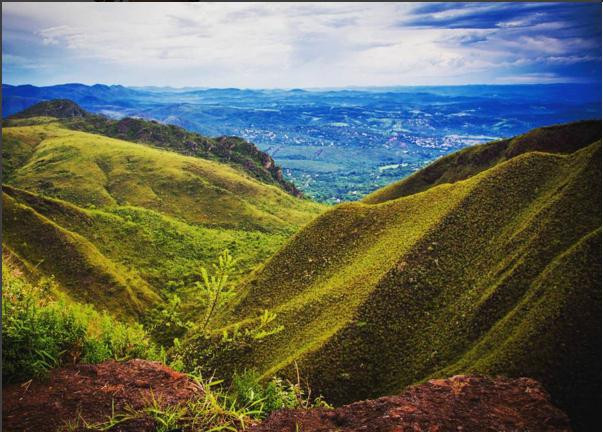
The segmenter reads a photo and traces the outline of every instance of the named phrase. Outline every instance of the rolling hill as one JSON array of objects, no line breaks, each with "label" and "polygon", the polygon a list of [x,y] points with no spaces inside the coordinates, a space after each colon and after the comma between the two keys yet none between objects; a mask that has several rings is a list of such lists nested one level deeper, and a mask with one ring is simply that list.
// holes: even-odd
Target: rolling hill
[{"label": "rolling hill", "polygon": [[[601,389],[600,356],[601,324],[601,122],[586,122],[536,130],[516,139],[492,143],[453,154],[397,184],[373,194],[361,203],[344,203],[324,213],[298,233],[244,282],[244,294],[231,312],[242,322],[249,322],[264,308],[276,312],[285,330],[255,347],[244,359],[269,376],[278,372],[294,376],[296,364],[314,388],[336,404],[398,392],[406,386],[431,378],[466,373],[533,377],[543,382],[557,404],[567,411],[578,429],[597,423]],[[233,322],[231,316],[223,318],[224,327]]]},{"label": "rolling hill", "polygon": [[4,183],[3,188],[3,246],[33,272],[53,276],[73,299],[89,302],[123,317],[138,317],[164,293],[190,287],[199,277],[200,265],[207,266],[226,247],[239,259],[239,276],[272,254],[290,235],[320,212],[325,207],[291,195],[272,179],[263,182],[238,163],[225,163],[217,156],[208,159],[159,148],[151,143],[142,144],[71,129],[67,124],[75,118],[84,119],[91,116],[69,101],[55,101],[33,107],[8,121],[3,128]]},{"label": "rolling hill", "polygon": [[293,195],[302,196],[294,185],[283,178],[282,170],[267,153],[260,151],[255,145],[240,138],[223,136],[215,138],[209,138],[173,125],[159,123],[153,120],[127,117],[117,120],[87,112],[71,100],[58,99],[38,103],[9,117],[5,124],[10,125],[29,125],[32,117],[34,124],[39,122],[38,117],[60,119],[62,125],[70,129],[79,130],[152,146],[180,153],[189,156],[194,156],[226,163],[244,171],[263,182],[277,185]]}]

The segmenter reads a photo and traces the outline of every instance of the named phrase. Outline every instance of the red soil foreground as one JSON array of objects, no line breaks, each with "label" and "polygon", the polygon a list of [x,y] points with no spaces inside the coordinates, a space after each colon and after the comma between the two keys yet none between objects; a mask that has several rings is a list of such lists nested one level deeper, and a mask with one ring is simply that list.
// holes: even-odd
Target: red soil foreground
[{"label": "red soil foreground", "polygon": [[[74,421],[80,416],[90,424],[106,422],[112,411],[112,403],[116,413],[123,412],[127,406],[137,409],[149,406],[154,398],[162,406],[182,403],[197,397],[202,390],[185,375],[172,370],[158,362],[139,360],[131,360],[126,362],[109,361],[96,365],[80,365],[53,370],[47,380],[34,380],[29,384],[13,385],[3,388],[3,405],[2,420],[3,431],[55,431],[70,421]],[[115,431],[155,431],[154,425],[148,420],[135,420],[111,429]]]},{"label": "red soil foreground", "polygon": [[[409,388],[400,395],[358,402],[335,409],[281,410],[273,413],[263,422],[250,428],[249,432],[319,432],[328,431],[351,432],[444,432],[475,432],[484,431],[509,432],[570,431],[569,421],[566,415],[552,404],[547,393],[537,381],[525,378],[515,379],[457,376],[449,379],[435,380]],[[115,412],[123,411],[127,405],[137,409],[150,405],[152,396],[163,406],[187,402],[199,396],[203,390],[187,377],[157,362],[133,360],[123,363],[111,361],[96,365],[81,365],[53,370],[47,380],[8,386],[3,389],[3,431],[54,431],[80,416],[90,423],[98,423],[106,421],[114,406]],[[113,431],[155,431],[155,425],[149,420],[138,419],[118,425]]]},{"label": "red soil foreground", "polygon": [[273,413],[266,421],[249,430],[253,432],[324,432],[328,431],[349,432],[521,432],[536,432],[571,431],[567,416],[552,404],[546,391],[537,381],[526,378],[513,379],[461,376],[456,376],[449,379],[432,380],[427,383],[410,387],[399,396],[390,396],[372,400],[361,401],[332,410],[327,409],[280,411]]}]

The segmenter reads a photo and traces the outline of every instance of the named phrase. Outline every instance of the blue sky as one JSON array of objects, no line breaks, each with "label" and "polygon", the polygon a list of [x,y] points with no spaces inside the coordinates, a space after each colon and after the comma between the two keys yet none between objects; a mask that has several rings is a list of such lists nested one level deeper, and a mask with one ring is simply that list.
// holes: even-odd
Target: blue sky
[{"label": "blue sky", "polygon": [[2,3],[3,83],[46,85],[70,82],[131,85],[271,88],[463,84],[491,83],[496,84],[574,82],[601,82],[601,3],[455,3],[442,3],[124,3]]}]

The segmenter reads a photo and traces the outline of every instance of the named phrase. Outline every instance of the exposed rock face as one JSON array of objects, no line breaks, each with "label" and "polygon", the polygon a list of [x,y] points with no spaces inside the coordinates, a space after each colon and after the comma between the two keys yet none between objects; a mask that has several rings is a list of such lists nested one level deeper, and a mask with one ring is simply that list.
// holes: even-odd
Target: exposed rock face
[{"label": "exposed rock face", "polygon": [[[81,365],[53,370],[48,380],[34,380],[30,384],[5,386],[3,390],[3,407],[2,417],[3,431],[55,431],[69,422],[74,422],[79,415],[89,423],[93,424],[107,421],[112,412],[112,402],[116,413],[123,412],[127,406],[139,409],[150,405],[153,397],[162,407],[192,400],[200,395],[202,389],[185,375],[174,371],[158,362],[139,360],[132,360],[123,363],[110,361],[95,365]],[[155,426],[148,420],[135,420],[122,425],[116,430],[127,431],[155,431]]]},{"label": "exposed rock face", "polygon": [[264,422],[252,428],[252,432],[324,432],[328,431],[349,432],[424,432],[474,432],[478,431],[501,432],[531,431],[536,432],[570,431],[569,421],[566,415],[552,404],[546,391],[537,381],[526,378],[515,379],[456,376],[449,379],[432,380],[425,384],[410,387],[401,395],[357,402],[332,410],[323,409],[303,410],[281,410],[274,413]]}]

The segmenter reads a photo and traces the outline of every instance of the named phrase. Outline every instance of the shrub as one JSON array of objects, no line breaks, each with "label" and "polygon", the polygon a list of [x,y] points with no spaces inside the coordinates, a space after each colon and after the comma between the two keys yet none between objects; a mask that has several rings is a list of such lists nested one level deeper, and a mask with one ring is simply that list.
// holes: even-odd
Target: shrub
[{"label": "shrub", "polygon": [[3,378],[10,382],[42,376],[51,368],[67,363],[87,362],[92,363],[101,362],[108,359],[124,359],[135,358],[160,359],[163,354],[150,340],[140,325],[133,325],[121,323],[105,313],[100,313],[91,306],[79,304],[64,298],[52,297],[52,293],[59,292],[53,278],[42,279],[36,284],[29,283],[7,264],[3,262],[2,271],[3,284],[2,297],[2,349]]},{"label": "shrub", "polygon": [[240,361],[244,359],[254,345],[261,343],[263,339],[282,331],[284,327],[275,323],[277,315],[266,310],[256,319],[243,327],[237,324],[228,329],[224,329],[221,334],[198,327],[193,328],[190,335],[183,341],[175,340],[173,347],[169,350],[170,366],[180,370],[184,370],[205,376],[210,376],[216,373],[220,376],[229,376],[232,370],[236,369]]},{"label": "shrub", "polygon": [[266,418],[271,412],[279,409],[288,408],[292,409],[299,408],[305,409],[313,407],[324,406],[329,406],[320,396],[316,398],[312,399],[312,393],[309,386],[303,386],[298,374],[298,380],[294,383],[275,377],[263,384],[258,373],[252,370],[248,370],[242,373],[234,375],[231,386],[230,393],[237,403],[243,406],[254,406],[258,412],[258,418]]},{"label": "shrub", "polygon": [[205,312],[201,328],[202,330],[206,330],[211,319],[236,293],[232,284],[227,282],[229,278],[235,270],[235,261],[227,249],[219,257],[217,263],[213,264],[214,274],[210,275],[205,267],[201,267],[202,283],[197,282],[197,286],[202,296],[205,303]]},{"label": "shrub", "polygon": [[192,324],[185,319],[182,307],[182,300],[177,294],[169,294],[165,303],[154,308],[148,313],[144,324],[146,329],[155,341],[165,347],[170,347],[174,344],[174,340],[182,337],[191,326]]}]

